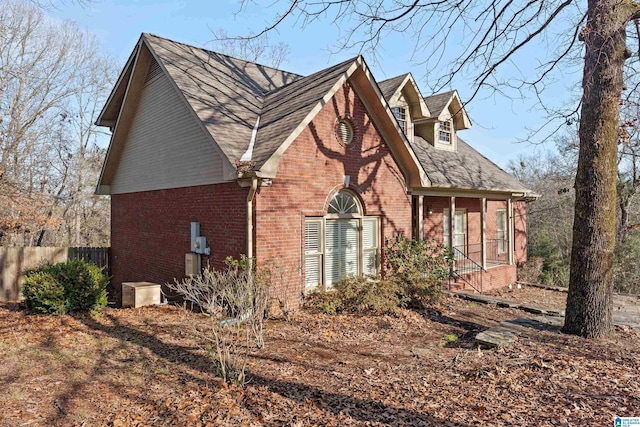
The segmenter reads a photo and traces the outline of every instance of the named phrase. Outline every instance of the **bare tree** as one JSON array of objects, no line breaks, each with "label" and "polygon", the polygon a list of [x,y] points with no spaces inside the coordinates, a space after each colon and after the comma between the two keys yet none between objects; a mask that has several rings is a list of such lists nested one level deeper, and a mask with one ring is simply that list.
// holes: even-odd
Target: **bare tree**
[{"label": "bare tree", "polygon": [[640,133],[638,129],[640,114],[640,102],[633,100],[626,100],[622,109],[622,118],[620,127],[618,131],[618,159],[619,167],[617,184],[619,216],[617,234],[617,241],[621,243],[625,241],[629,231],[640,226],[640,222],[637,199],[640,195]]},{"label": "bare tree", "polygon": [[37,6],[8,0],[1,0],[0,8],[0,103],[0,240],[3,244],[40,245],[46,242],[47,230],[57,231],[68,216],[66,206],[71,199],[80,202],[79,189],[86,187],[88,159],[93,157],[93,174],[97,175],[95,139],[96,130],[92,123],[95,110],[104,97],[110,80],[104,72],[107,66],[101,65],[103,76],[98,73],[100,58],[94,39],[71,23],[59,23],[48,21]]},{"label": "bare tree", "polygon": [[274,68],[278,68],[287,61],[290,52],[290,48],[287,44],[280,42],[276,44],[270,44],[269,39],[267,34],[254,37],[232,37],[223,29],[219,29],[214,32],[214,39],[211,43],[215,51],[251,62],[260,63]]},{"label": "bare tree", "polygon": [[69,98],[66,108],[62,115],[65,130],[70,142],[70,160],[72,168],[69,180],[69,189],[62,204],[67,244],[74,246],[100,246],[108,243],[109,213],[109,197],[93,195],[105,152],[98,144],[100,136],[106,138],[107,134],[95,124],[101,108],[105,103],[116,76],[115,72],[117,68],[112,61],[96,50],[98,45],[94,37],[84,33],[82,48],[90,54],[79,73],[71,83],[75,88],[73,96]]},{"label": "bare tree", "polygon": [[[630,0],[589,0],[585,6],[570,0],[490,0],[478,2],[461,2],[457,0],[399,2],[392,0],[290,0],[282,3],[286,5],[257,36],[269,33],[289,19],[298,19],[303,26],[314,20],[328,18],[346,31],[339,47],[375,50],[387,34],[400,32],[412,35],[416,55],[420,55],[425,64],[447,63],[448,68],[436,82],[436,88],[447,86],[457,75],[469,73],[476,88],[470,98],[474,98],[483,87],[503,93],[540,96],[559,66],[570,67],[582,50],[584,54],[579,130],[580,146],[575,184],[576,195],[571,264],[571,273],[564,332],[590,337],[599,337],[612,332],[612,269],[616,230],[616,192],[619,103],[623,89],[623,67],[631,53],[627,46],[627,27],[640,16],[640,3]],[[525,67],[526,61],[516,61],[524,48],[535,43],[547,43],[548,55],[533,66]],[[578,108],[563,114],[569,120],[577,116]],[[498,74],[510,67],[516,69],[516,74]],[[448,57],[449,48],[457,44],[461,47]],[[242,7],[246,6],[249,0],[243,0]]]}]

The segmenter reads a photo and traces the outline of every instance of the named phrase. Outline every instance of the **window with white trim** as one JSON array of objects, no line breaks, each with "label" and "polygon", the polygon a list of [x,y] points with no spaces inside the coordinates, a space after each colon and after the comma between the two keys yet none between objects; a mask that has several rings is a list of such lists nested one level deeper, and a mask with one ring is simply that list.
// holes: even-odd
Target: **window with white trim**
[{"label": "window with white trim", "polygon": [[399,124],[401,129],[402,129],[405,134],[407,133],[407,121],[406,117],[407,115],[406,108],[404,107],[394,107],[393,106],[392,111]]},{"label": "window with white trim", "polygon": [[[454,224],[453,247],[466,254],[467,236],[467,213],[465,209],[456,209],[454,216]],[[443,226],[444,244],[449,247],[450,243],[450,210],[447,208],[443,210]]]},{"label": "window with white trim", "polygon": [[305,219],[305,242],[304,251],[305,291],[311,291],[319,287],[329,288],[347,275],[375,275],[379,273],[380,253],[380,227],[379,218],[374,216],[363,216],[361,207],[357,196],[348,190],[342,190],[335,195],[329,203],[327,216],[323,217],[309,217]]},{"label": "window with white trim", "polygon": [[451,120],[446,121],[440,122],[439,127],[439,142],[446,144],[451,144],[453,139],[452,138],[452,125]]},{"label": "window with white trim", "polygon": [[347,215],[350,214],[360,214],[359,204],[353,195],[345,191],[341,191],[334,196],[329,204],[328,211],[329,214]]},{"label": "window with white trim", "polygon": [[499,254],[503,254],[507,252],[507,215],[507,209],[497,209],[496,213],[497,215],[496,221],[497,227],[498,251]]}]

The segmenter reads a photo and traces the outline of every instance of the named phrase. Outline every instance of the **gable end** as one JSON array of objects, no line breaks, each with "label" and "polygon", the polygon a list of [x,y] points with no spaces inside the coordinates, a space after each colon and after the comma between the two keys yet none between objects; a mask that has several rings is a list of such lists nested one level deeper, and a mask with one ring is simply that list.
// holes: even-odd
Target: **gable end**
[{"label": "gable end", "polygon": [[221,156],[209,137],[186,106],[180,95],[155,59],[151,58],[137,105],[129,128],[122,142],[114,172],[100,185],[109,185],[108,192],[114,194],[211,184],[225,181],[223,162]]}]

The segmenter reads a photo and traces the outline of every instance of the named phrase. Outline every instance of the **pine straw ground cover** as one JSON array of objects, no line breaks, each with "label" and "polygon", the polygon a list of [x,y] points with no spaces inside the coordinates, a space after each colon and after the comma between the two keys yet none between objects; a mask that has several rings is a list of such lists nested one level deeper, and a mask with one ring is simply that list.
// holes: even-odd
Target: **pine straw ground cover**
[{"label": "pine straw ground cover", "polygon": [[421,313],[406,311],[397,316],[328,316],[299,311],[291,321],[271,320],[267,324],[265,349],[253,352],[248,366],[249,382],[245,388],[222,385],[211,371],[211,364],[185,324],[199,316],[171,306],[106,311],[100,316],[30,316],[13,304],[0,305],[0,425],[177,426],[217,425],[280,426],[332,425],[501,426],[611,426],[614,416],[640,416],[639,337],[635,330],[618,328],[614,336],[606,340],[588,341],[551,330],[529,330],[511,347],[486,351],[471,348],[474,334],[503,320],[528,316],[525,312],[469,303],[447,297],[437,308]]}]

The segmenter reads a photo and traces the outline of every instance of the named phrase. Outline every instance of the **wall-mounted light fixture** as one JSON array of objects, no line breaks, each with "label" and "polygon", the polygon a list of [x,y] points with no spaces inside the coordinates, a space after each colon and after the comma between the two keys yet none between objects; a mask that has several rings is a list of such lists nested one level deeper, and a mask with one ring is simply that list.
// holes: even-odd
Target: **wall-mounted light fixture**
[{"label": "wall-mounted light fixture", "polygon": [[434,212],[432,206],[428,205],[426,210],[427,212],[427,216],[432,216]]}]

